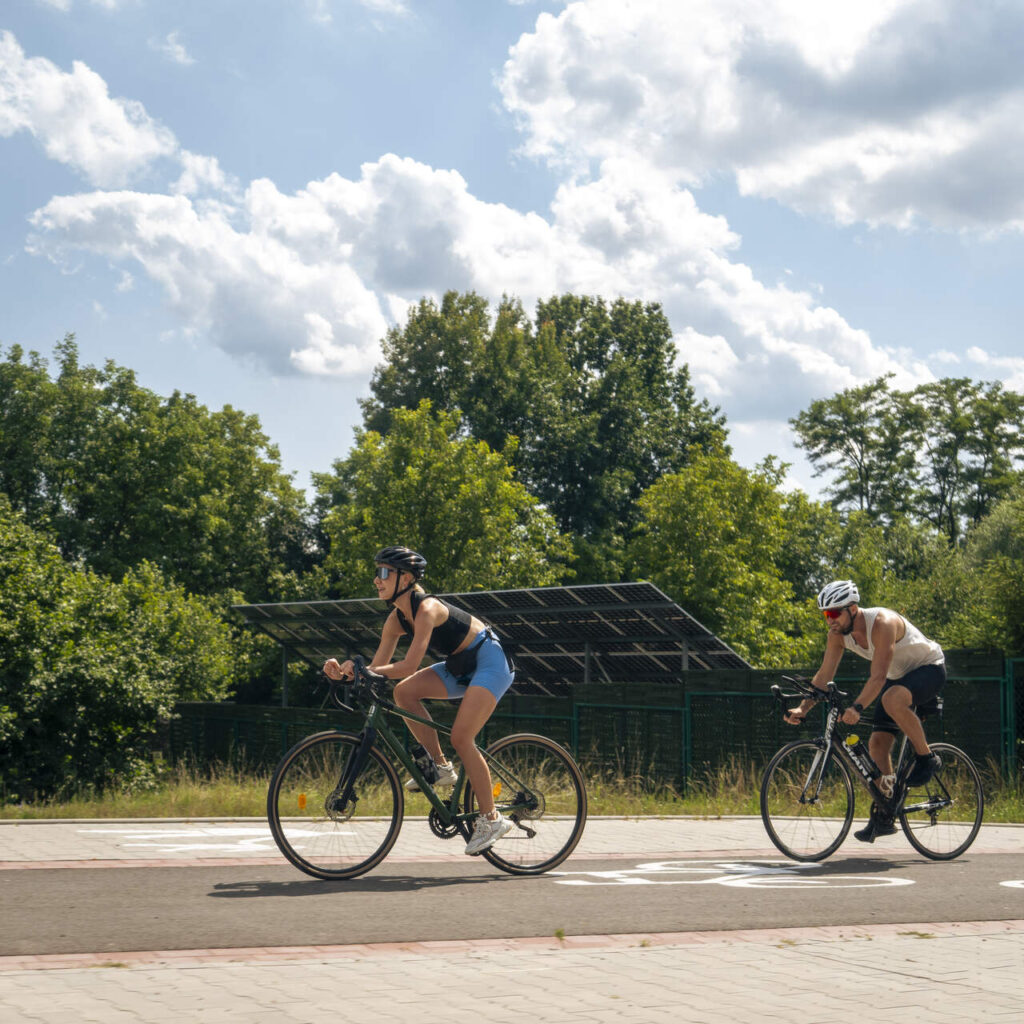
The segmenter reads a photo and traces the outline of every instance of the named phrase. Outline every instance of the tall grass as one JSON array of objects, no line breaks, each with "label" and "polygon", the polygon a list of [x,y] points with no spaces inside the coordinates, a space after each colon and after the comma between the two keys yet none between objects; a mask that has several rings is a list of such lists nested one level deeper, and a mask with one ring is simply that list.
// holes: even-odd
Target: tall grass
[{"label": "tall grass", "polygon": [[[114,789],[104,792],[88,790],[33,804],[0,804],[0,819],[89,818],[137,818],[264,817],[269,773],[248,771],[221,764],[200,770],[182,762],[160,772],[155,783],[141,791]],[[685,790],[669,785],[652,785],[649,774],[637,769],[598,767],[587,759],[582,766],[587,783],[589,810],[591,815],[690,815],[710,817],[759,814],[760,767],[736,758],[692,778]],[[1024,822],[1024,781],[1019,774],[1007,780],[992,763],[983,770],[986,800],[985,819],[987,823]],[[430,807],[422,796],[407,795],[406,814],[426,814]],[[868,796],[858,785],[856,792],[858,815],[867,815]]]}]

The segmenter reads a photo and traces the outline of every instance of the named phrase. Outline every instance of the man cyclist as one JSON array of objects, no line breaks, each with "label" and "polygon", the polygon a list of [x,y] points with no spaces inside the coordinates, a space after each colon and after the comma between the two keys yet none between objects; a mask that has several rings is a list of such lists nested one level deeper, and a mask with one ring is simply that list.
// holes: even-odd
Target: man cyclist
[{"label": "man cyclist", "polygon": [[[930,750],[916,708],[935,698],[947,680],[942,648],[895,611],[884,608],[860,608],[858,587],[851,580],[841,580],[828,583],[817,596],[817,603],[828,623],[828,637],[822,663],[811,684],[823,690],[835,673],[846,649],[871,662],[870,674],[855,702],[843,712],[842,723],[855,726],[865,708],[880,696],[869,741],[869,753],[883,775],[879,783],[884,792],[891,792],[894,780],[891,754],[897,732],[903,730],[915,752],[915,761],[907,781],[908,786],[922,786],[941,768],[941,759]],[[870,843],[877,837],[896,833],[894,822],[873,803],[867,826],[853,834],[857,840]],[[814,702],[806,699],[786,713],[785,720],[794,725],[801,723]]]},{"label": "man cyclist", "polygon": [[[462,761],[481,810],[465,852],[470,855],[481,854],[515,826],[496,809],[489,767],[475,744],[476,737],[515,678],[512,668],[494,631],[472,615],[436,597],[427,595],[419,583],[428,564],[422,555],[404,546],[389,546],[377,552],[374,582],[379,596],[391,609],[385,620],[379,645],[372,661],[371,671],[398,681],[392,694],[398,707],[424,718],[431,718],[421,701],[425,698],[460,700],[460,706],[451,730],[451,740]],[[434,786],[453,786],[458,774],[442,752],[437,732],[428,726],[407,720],[405,724],[435,762]],[[323,671],[334,680],[353,677],[353,661],[340,664],[333,657],[324,664]],[[423,669],[418,668],[430,648],[446,659]],[[391,663],[398,644],[405,637],[411,642],[403,659]],[[419,790],[413,779],[405,784],[411,790]]]}]

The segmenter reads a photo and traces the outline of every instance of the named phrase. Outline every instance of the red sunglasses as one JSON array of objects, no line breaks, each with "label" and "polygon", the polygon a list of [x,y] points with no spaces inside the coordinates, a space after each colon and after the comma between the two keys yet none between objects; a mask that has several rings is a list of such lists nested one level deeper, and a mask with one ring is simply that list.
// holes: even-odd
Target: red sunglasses
[{"label": "red sunglasses", "polygon": [[840,618],[841,614],[847,609],[845,607],[840,609],[829,609],[823,610],[823,614],[826,619],[830,621],[834,621]]}]

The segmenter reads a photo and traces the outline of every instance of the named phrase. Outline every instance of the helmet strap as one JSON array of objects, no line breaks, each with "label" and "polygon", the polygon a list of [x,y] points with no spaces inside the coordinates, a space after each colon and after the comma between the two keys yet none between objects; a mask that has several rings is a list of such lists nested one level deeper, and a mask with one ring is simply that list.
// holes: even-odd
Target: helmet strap
[{"label": "helmet strap", "polygon": [[842,631],[842,635],[845,636],[852,634],[855,627],[856,619],[856,614],[851,611],[848,605],[846,609],[850,616],[850,623],[848,628]]},{"label": "helmet strap", "polygon": [[407,585],[400,590],[399,591],[398,586],[400,575],[396,577],[395,585],[395,589],[391,597],[386,599],[386,604],[394,604],[398,598],[411,590],[415,588],[417,582],[415,578]]}]

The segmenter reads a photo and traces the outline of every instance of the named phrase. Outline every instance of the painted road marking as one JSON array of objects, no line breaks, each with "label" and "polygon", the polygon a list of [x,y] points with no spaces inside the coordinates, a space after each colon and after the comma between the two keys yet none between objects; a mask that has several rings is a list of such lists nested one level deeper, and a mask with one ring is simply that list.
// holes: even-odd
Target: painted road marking
[{"label": "painted road marking", "polygon": [[821,865],[784,861],[664,861],[639,864],[635,868],[604,871],[550,872],[557,884],[583,886],[606,885],[677,885],[714,884],[732,887],[757,888],[850,888],[912,885],[914,880],[894,876],[840,875],[808,876],[802,873],[821,869]]}]

